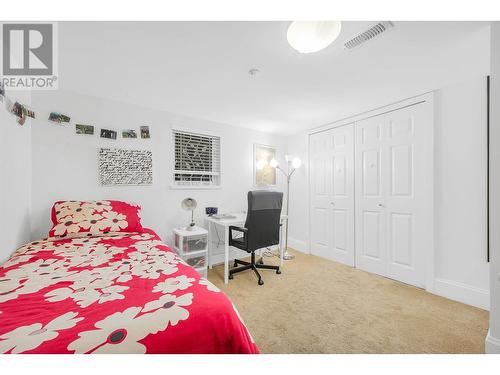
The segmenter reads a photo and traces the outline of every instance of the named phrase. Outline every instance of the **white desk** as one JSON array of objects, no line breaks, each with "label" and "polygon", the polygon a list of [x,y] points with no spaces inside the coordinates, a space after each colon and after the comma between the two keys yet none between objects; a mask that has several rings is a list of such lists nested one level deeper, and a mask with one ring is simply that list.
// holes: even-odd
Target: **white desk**
[{"label": "white desk", "polygon": [[[246,213],[234,213],[230,215],[236,216],[236,218],[230,219],[216,219],[211,217],[207,217],[206,220],[208,227],[208,264],[209,268],[212,268],[213,242],[213,230],[217,230],[216,226],[222,227],[224,231],[224,283],[228,284],[229,270],[229,226],[244,226],[246,219]],[[287,215],[281,215],[280,222],[281,222],[279,247],[280,249],[280,267],[283,267],[283,255],[284,251],[283,244],[283,231],[284,223],[287,219]]]}]

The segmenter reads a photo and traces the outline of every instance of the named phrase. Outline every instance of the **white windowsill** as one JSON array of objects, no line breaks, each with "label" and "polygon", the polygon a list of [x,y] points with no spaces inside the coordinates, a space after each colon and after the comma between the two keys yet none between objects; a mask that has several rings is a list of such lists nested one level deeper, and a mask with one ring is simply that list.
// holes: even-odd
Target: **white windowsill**
[{"label": "white windowsill", "polygon": [[172,190],[215,190],[222,189],[222,186],[184,186],[174,185],[170,185],[169,189],[170,188]]}]

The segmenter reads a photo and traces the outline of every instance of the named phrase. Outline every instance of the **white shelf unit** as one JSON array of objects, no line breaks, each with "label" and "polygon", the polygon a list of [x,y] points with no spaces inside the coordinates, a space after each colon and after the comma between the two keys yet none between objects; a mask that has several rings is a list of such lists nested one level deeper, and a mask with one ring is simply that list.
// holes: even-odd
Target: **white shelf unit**
[{"label": "white shelf unit", "polygon": [[207,277],[208,257],[208,231],[203,228],[194,226],[191,231],[184,228],[176,228],[173,230],[174,238],[174,249],[185,262],[192,267],[204,277]]}]

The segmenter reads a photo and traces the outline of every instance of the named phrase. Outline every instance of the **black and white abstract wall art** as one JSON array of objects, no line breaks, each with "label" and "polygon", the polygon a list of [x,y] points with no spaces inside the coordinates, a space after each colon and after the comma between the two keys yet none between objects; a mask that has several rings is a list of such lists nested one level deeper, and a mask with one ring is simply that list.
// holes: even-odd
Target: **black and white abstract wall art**
[{"label": "black and white abstract wall art", "polygon": [[129,185],[153,185],[152,155],[152,151],[146,150],[135,150],[112,148],[99,148],[99,174],[100,184],[104,186]]}]

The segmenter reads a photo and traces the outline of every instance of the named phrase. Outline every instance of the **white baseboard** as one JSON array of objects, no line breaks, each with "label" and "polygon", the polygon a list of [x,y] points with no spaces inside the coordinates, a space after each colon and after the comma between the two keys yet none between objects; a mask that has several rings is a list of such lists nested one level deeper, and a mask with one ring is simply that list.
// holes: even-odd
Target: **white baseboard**
[{"label": "white baseboard", "polygon": [[309,250],[306,241],[299,240],[292,238],[289,237],[288,240],[288,247],[306,254],[309,254]]},{"label": "white baseboard", "polygon": [[434,287],[432,293],[450,299],[487,310],[490,308],[490,300],[489,291],[458,282],[446,279],[438,278],[434,280]]},{"label": "white baseboard", "polygon": [[485,342],[485,352],[488,354],[500,354],[500,339],[491,336],[490,331],[489,329],[488,332]]}]

